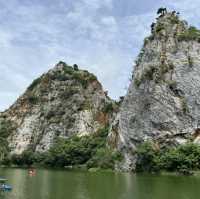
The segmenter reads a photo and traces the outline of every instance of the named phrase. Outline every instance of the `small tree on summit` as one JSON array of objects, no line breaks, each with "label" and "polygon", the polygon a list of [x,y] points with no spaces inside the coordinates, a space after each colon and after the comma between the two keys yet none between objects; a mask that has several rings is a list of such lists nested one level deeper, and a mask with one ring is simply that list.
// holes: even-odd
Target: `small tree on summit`
[{"label": "small tree on summit", "polygon": [[78,71],[79,69],[77,64],[74,64],[73,67],[75,71]]},{"label": "small tree on summit", "polygon": [[160,13],[162,17],[167,11],[167,9],[162,7],[158,9],[157,14],[159,15]]}]

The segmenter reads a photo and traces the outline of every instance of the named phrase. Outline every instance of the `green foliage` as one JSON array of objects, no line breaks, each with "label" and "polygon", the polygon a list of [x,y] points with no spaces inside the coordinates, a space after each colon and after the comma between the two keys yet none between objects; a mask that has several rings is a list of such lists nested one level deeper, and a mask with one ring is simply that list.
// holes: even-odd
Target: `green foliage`
[{"label": "green foliage", "polygon": [[32,83],[28,88],[29,91],[32,91],[39,83],[40,85],[40,83],[42,79],[41,77],[36,79],[32,82]]},{"label": "green foliage", "polygon": [[65,75],[66,74],[73,75],[74,71],[74,69],[70,66],[66,65],[64,68]]},{"label": "green foliage", "polygon": [[82,88],[87,88],[87,87],[89,84],[90,83],[97,80],[97,77],[95,75],[91,74],[87,71],[78,71],[73,74],[73,78],[75,78],[78,82],[79,80],[79,83],[84,87]]},{"label": "green foliage", "polygon": [[98,130],[94,135],[81,137],[74,136],[68,139],[61,138],[57,138],[54,145],[50,149],[47,153],[33,153],[32,151],[28,150],[24,152],[20,155],[12,155],[9,161],[6,162],[10,163],[21,166],[22,165],[27,165],[29,166],[35,164],[53,167],[75,166],[80,165],[87,165],[88,168],[95,167],[107,169],[108,168],[113,169],[115,162],[121,160],[121,155],[106,148],[106,140],[108,132],[108,128],[107,127]]},{"label": "green foliage", "polygon": [[88,80],[83,72],[77,72],[73,74],[73,77],[84,87],[82,88],[87,88],[88,84]]},{"label": "green foliage", "polygon": [[108,129],[104,128],[99,130],[97,133],[92,136],[85,136],[80,138],[80,137],[75,136],[69,139],[58,139],[53,147],[50,149],[49,154],[50,159],[46,162],[51,166],[61,167],[65,166],[74,165],[87,164],[88,168],[92,167],[109,168],[113,168],[114,164],[117,159],[117,154],[106,148],[106,140]]},{"label": "green foliage", "polygon": [[165,28],[164,24],[160,23],[159,22],[156,26],[156,32],[158,33],[164,29],[165,29]]},{"label": "green foliage", "polygon": [[160,71],[161,75],[163,75],[169,71],[169,68],[167,64],[161,64],[160,67]]},{"label": "green foliage", "polygon": [[137,166],[136,165],[137,171],[144,171],[153,172],[163,170],[182,173],[185,174],[189,174],[193,170],[200,169],[200,146],[192,143],[188,143],[183,145],[178,146],[177,148],[173,148],[162,150],[155,149],[151,143],[146,142],[140,146],[137,152],[138,157]]},{"label": "green foliage", "polygon": [[29,95],[27,99],[28,99],[29,103],[33,104],[37,104],[39,102],[39,98],[38,97],[33,95]]},{"label": "green foliage", "polygon": [[135,77],[134,79],[134,83],[136,87],[139,87],[141,83],[141,79],[139,77]]},{"label": "green foliage", "polygon": [[171,23],[174,24],[179,24],[180,20],[179,22],[179,19],[177,15],[172,15],[170,18]]},{"label": "green foliage", "polygon": [[78,87],[70,86],[68,87],[67,87],[65,91],[62,93],[60,97],[63,99],[66,99],[71,97],[75,94],[79,92],[79,88]]},{"label": "green foliage", "polygon": [[137,151],[137,156],[138,156],[136,165],[136,169],[138,172],[142,172],[147,171],[147,172],[158,171],[159,169],[159,151],[154,148],[151,142],[146,142],[140,146]]},{"label": "green foliage", "polygon": [[94,136],[85,136],[81,138],[76,136],[73,137],[69,139],[58,139],[55,144],[50,150],[49,153],[51,158],[49,159],[48,164],[51,166],[61,167],[71,165],[87,164],[85,163],[96,153],[97,149],[106,147],[105,146],[105,137],[101,137],[100,135],[96,135]]},{"label": "green foliage", "polygon": [[191,56],[188,56],[188,63],[190,67],[193,67],[193,60]]},{"label": "green foliage", "polygon": [[91,101],[90,101],[86,99],[85,99],[83,103],[81,103],[79,109],[78,107],[78,111],[91,110],[93,105],[92,105]]},{"label": "green foliage", "polygon": [[180,99],[181,99],[181,103],[183,112],[185,113],[189,112],[189,108],[188,108],[186,99],[183,95]]},{"label": "green foliage", "polygon": [[135,77],[134,82],[137,87],[139,87],[139,86],[143,81],[148,80],[153,80],[154,76],[154,74],[157,70],[158,69],[154,66],[149,66],[148,68],[144,69],[143,73],[142,73],[141,77]]},{"label": "green foliage", "polygon": [[162,15],[166,13],[167,11],[167,9],[162,7],[160,7],[157,11],[158,16],[160,13]]},{"label": "green foliage", "polygon": [[68,65],[64,62],[62,61],[58,61],[60,62],[56,65],[63,65],[64,67],[68,67]]},{"label": "green foliage", "polygon": [[192,26],[190,26],[190,27],[178,36],[178,40],[181,41],[189,41],[196,40],[196,41],[200,42],[200,30],[199,30]]},{"label": "green foliage", "polygon": [[35,161],[35,154],[31,151],[27,150],[25,151],[20,155],[15,154],[11,156],[11,160],[12,164],[17,165],[24,165],[31,166]]},{"label": "green foliage", "polygon": [[114,169],[114,166],[116,161],[120,161],[122,158],[120,153],[116,152],[113,151],[106,148],[101,148],[99,149],[98,149],[92,158],[87,162],[87,167],[90,168],[95,168],[110,169]]},{"label": "green foliage", "polygon": [[73,67],[74,70],[77,71],[79,70],[78,65],[76,64],[74,64]]},{"label": "green foliage", "polygon": [[13,127],[12,123],[8,120],[4,118],[1,118],[0,121],[0,161],[8,154],[9,150],[8,143],[7,139],[10,134],[11,134]]},{"label": "green foliage", "polygon": [[153,34],[148,37],[147,38],[149,41],[153,41],[154,39],[154,35]]},{"label": "green foliage", "polygon": [[174,65],[171,63],[167,64],[161,64],[158,68],[157,66],[153,66],[153,65],[148,67],[147,69],[146,67],[140,77],[138,76],[137,75],[134,79],[134,85],[135,83],[136,87],[140,87],[139,86],[143,81],[147,80],[152,81],[150,80],[155,80],[156,83],[160,83],[161,81],[165,81],[164,76],[165,73],[169,72],[169,71],[174,69]]},{"label": "green foliage", "polygon": [[102,111],[105,113],[113,113],[113,112],[115,108],[113,103],[107,103],[104,107]]}]

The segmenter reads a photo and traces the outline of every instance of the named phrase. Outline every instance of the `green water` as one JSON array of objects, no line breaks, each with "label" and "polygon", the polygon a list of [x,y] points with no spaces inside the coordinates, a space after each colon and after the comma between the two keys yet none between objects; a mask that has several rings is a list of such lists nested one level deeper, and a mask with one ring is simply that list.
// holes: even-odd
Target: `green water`
[{"label": "green water", "polygon": [[116,173],[110,173],[102,172],[98,173],[82,172],[75,172],[52,170],[37,170],[37,174],[34,178],[27,175],[27,170],[19,169],[0,169],[0,176],[7,178],[9,183],[13,186],[13,191],[8,193],[1,193],[0,199],[196,199],[200,197],[200,176],[192,176],[188,177],[180,176],[139,175]]}]

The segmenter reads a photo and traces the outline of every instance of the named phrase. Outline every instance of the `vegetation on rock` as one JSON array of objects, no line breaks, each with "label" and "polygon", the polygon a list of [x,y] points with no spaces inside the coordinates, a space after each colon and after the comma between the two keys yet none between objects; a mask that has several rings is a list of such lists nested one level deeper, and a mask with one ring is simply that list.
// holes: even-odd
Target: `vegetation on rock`
[{"label": "vegetation on rock", "polygon": [[9,152],[8,142],[7,139],[10,134],[12,130],[12,125],[10,121],[5,118],[0,118],[0,162]]},{"label": "vegetation on rock", "polygon": [[179,35],[178,36],[178,40],[181,41],[190,41],[195,40],[199,42],[200,42],[200,30],[199,30],[193,26],[190,26],[189,28],[184,31],[184,32]]},{"label": "vegetation on rock", "polygon": [[200,169],[200,146],[192,143],[189,143],[173,148],[160,149],[153,144],[149,142],[146,142],[140,146],[137,151],[137,157],[138,155],[136,169],[139,172],[145,172],[143,171],[152,172],[158,172],[164,170],[172,172],[177,172],[185,174],[187,174],[191,173],[191,171]]},{"label": "vegetation on rock", "polygon": [[5,164],[12,164],[20,166],[28,165],[29,166],[34,164],[39,165],[54,167],[76,166],[79,165],[86,165],[87,168],[91,168],[114,169],[115,162],[121,160],[121,155],[117,152],[111,150],[106,147],[106,140],[108,131],[108,127],[103,129],[101,129],[93,135],[89,136],[80,137],[74,136],[68,139],[61,138],[57,138],[54,144],[48,152],[43,153],[33,152],[32,150],[28,150],[24,151],[20,156],[15,154],[8,158],[5,158],[3,162]]}]

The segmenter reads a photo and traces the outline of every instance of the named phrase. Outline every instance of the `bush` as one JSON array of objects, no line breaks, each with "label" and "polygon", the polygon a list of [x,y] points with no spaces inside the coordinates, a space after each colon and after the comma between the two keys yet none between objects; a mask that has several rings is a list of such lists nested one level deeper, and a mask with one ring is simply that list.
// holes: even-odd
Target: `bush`
[{"label": "bush", "polygon": [[108,127],[98,130],[94,135],[81,137],[74,136],[68,139],[61,138],[57,138],[54,144],[48,152],[42,153],[33,152],[32,150],[27,150],[23,152],[23,153],[19,155],[15,154],[10,157],[4,158],[3,164],[12,164],[20,166],[43,165],[41,166],[59,167],[81,165],[87,165],[88,168],[97,167],[107,169],[109,168],[112,169],[114,168],[115,162],[121,160],[121,155],[118,153],[108,149],[106,146],[106,140],[108,133]]},{"label": "bush", "polygon": [[114,168],[114,164],[117,160],[119,156],[119,154],[115,153],[110,150],[106,148],[106,140],[108,132],[108,128],[102,128],[104,129],[99,129],[94,135],[90,136],[79,137],[75,136],[69,139],[58,138],[54,145],[53,146],[50,150],[48,156],[45,161],[45,164],[55,167],[61,167],[75,165],[81,165],[85,164],[89,167],[88,168],[92,167],[109,168]]},{"label": "bush", "polygon": [[28,88],[29,91],[32,91],[39,83],[40,85],[40,83],[42,79],[41,77],[36,79],[32,82],[32,83]]},{"label": "bush", "polygon": [[154,148],[151,142],[146,142],[140,146],[137,151],[137,158],[136,167],[136,171],[141,172],[147,171],[148,172],[156,171],[160,170],[159,155],[160,157],[159,151]]},{"label": "bush", "polygon": [[178,40],[181,41],[188,41],[195,40],[199,42],[200,40],[200,31],[194,27],[192,26],[190,26],[190,27],[178,36]]},{"label": "bush", "polygon": [[103,110],[101,110],[105,113],[113,113],[113,112],[115,108],[114,109],[114,104],[112,103],[107,103],[103,108]]},{"label": "bush", "polygon": [[156,150],[151,143],[143,143],[139,148],[137,152],[138,157],[136,167],[137,171],[146,171],[150,172],[164,170],[169,171],[173,171],[186,174],[191,172],[191,171],[196,169],[200,169],[200,146],[192,143],[188,143],[183,145],[178,146],[177,148],[173,148],[162,150]]},{"label": "bush", "polygon": [[63,93],[62,92],[60,97],[63,99],[66,99],[71,97],[75,94],[79,92],[79,88],[77,87],[69,86]]},{"label": "bush", "polygon": [[33,104],[37,104],[39,101],[39,97],[33,95],[29,95],[27,99],[28,99],[29,103]]},{"label": "bush", "polygon": [[25,151],[20,155],[15,154],[11,156],[11,160],[12,164],[22,166],[22,165],[25,166],[23,165],[31,166],[35,161],[34,153],[32,151],[26,150],[28,151]]},{"label": "bush", "polygon": [[4,118],[0,118],[0,161],[2,161],[8,153],[9,151],[8,143],[7,139],[11,133],[13,129],[13,127],[12,122]]},{"label": "bush", "polygon": [[189,108],[187,104],[186,98],[183,96],[181,96],[180,101],[181,99],[181,104],[183,113],[185,113],[185,114],[189,112]]},{"label": "bush", "polygon": [[193,60],[191,56],[188,56],[188,63],[190,67],[193,67]]},{"label": "bush", "polygon": [[74,64],[73,67],[74,70],[77,71],[79,70],[78,65],[76,64]]},{"label": "bush", "polygon": [[117,152],[113,152],[113,151],[106,148],[99,148],[94,155],[87,163],[87,167],[90,168],[95,168],[110,169],[114,169],[115,163],[116,161],[120,161],[122,157],[121,158],[121,154]]},{"label": "bush", "polygon": [[166,27],[163,26],[165,25],[160,23],[158,25],[157,23],[156,29],[157,34],[158,33]]},{"label": "bush", "polygon": [[170,19],[171,23],[174,24],[179,24],[180,21],[177,15],[173,16],[171,16]]}]

